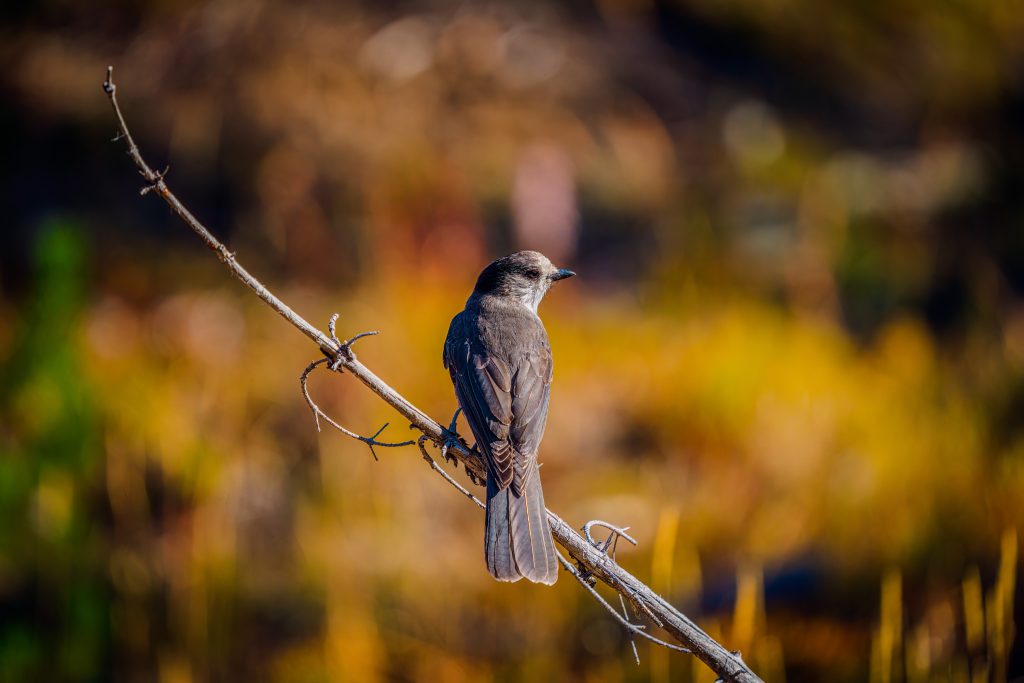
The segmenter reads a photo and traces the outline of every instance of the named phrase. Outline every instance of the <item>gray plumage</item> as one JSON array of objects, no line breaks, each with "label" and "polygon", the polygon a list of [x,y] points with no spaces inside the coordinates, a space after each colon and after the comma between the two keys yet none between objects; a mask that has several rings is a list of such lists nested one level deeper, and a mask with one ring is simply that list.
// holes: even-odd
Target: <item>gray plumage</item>
[{"label": "gray plumage", "polygon": [[489,572],[500,581],[515,581],[522,577],[538,583],[553,584],[557,578],[557,560],[547,521],[537,456],[546,423],[553,367],[552,354],[545,329],[536,308],[552,283],[574,274],[570,271],[554,267],[548,259],[538,252],[522,251],[494,261],[483,270],[464,310],[453,318],[444,347],[444,366],[449,370],[457,395],[487,468],[487,497],[485,557]]}]

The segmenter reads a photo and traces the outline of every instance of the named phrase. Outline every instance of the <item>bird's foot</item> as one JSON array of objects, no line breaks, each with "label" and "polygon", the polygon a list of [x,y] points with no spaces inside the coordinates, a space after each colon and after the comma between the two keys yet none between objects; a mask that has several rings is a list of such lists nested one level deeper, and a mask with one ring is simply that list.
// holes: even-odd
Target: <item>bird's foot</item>
[{"label": "bird's foot", "polygon": [[581,562],[577,562],[576,567],[577,577],[583,582],[592,587],[596,585],[597,580],[589,569]]},{"label": "bird's foot", "polygon": [[455,412],[448,428],[443,430],[443,435],[444,439],[441,445],[441,456],[447,462],[451,462],[457,464],[457,458],[449,453],[451,449],[460,445],[465,446],[466,442],[458,436],[456,429],[457,423],[457,419],[462,409],[460,407]]}]

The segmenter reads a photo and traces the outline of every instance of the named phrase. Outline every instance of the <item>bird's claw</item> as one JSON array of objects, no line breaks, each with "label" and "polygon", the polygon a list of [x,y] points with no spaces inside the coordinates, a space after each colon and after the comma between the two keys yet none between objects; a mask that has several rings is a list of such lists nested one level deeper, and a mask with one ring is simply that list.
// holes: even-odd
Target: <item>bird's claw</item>
[{"label": "bird's claw", "polygon": [[443,435],[443,440],[440,448],[441,456],[446,463],[452,463],[457,465],[458,461],[457,457],[451,453],[452,449],[465,444],[457,434],[449,430],[444,430]]},{"label": "bird's claw", "polygon": [[590,570],[581,562],[577,562],[576,569],[578,577],[588,585],[592,587],[596,584],[597,581]]},{"label": "bird's claw", "polygon": [[455,412],[447,429],[443,429],[443,439],[440,450],[441,455],[445,462],[453,463],[457,465],[457,458],[450,454],[450,450],[455,447],[466,444],[463,440],[459,437],[456,430],[457,426],[457,419],[462,409],[459,407]]}]

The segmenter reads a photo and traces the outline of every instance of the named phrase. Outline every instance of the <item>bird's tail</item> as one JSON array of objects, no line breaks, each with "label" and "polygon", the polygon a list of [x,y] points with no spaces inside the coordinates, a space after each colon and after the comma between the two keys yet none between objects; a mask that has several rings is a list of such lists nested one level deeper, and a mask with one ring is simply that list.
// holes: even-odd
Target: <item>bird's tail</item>
[{"label": "bird's tail", "polygon": [[553,542],[549,528],[539,473],[535,468],[528,476],[520,494],[513,493],[511,486],[499,490],[492,476],[487,477],[487,494],[485,556],[488,569],[495,578],[501,581],[516,581],[523,576],[534,582],[551,585],[556,582],[558,565]]}]

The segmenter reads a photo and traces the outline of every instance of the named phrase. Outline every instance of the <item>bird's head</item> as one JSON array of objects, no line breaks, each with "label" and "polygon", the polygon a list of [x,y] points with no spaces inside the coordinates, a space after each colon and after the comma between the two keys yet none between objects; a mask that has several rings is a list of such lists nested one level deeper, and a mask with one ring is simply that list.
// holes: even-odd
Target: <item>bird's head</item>
[{"label": "bird's head", "polygon": [[520,251],[498,259],[489,264],[480,274],[474,290],[475,295],[493,295],[518,299],[535,312],[543,297],[554,282],[576,275],[573,271],[557,267],[544,255],[535,251]]}]

